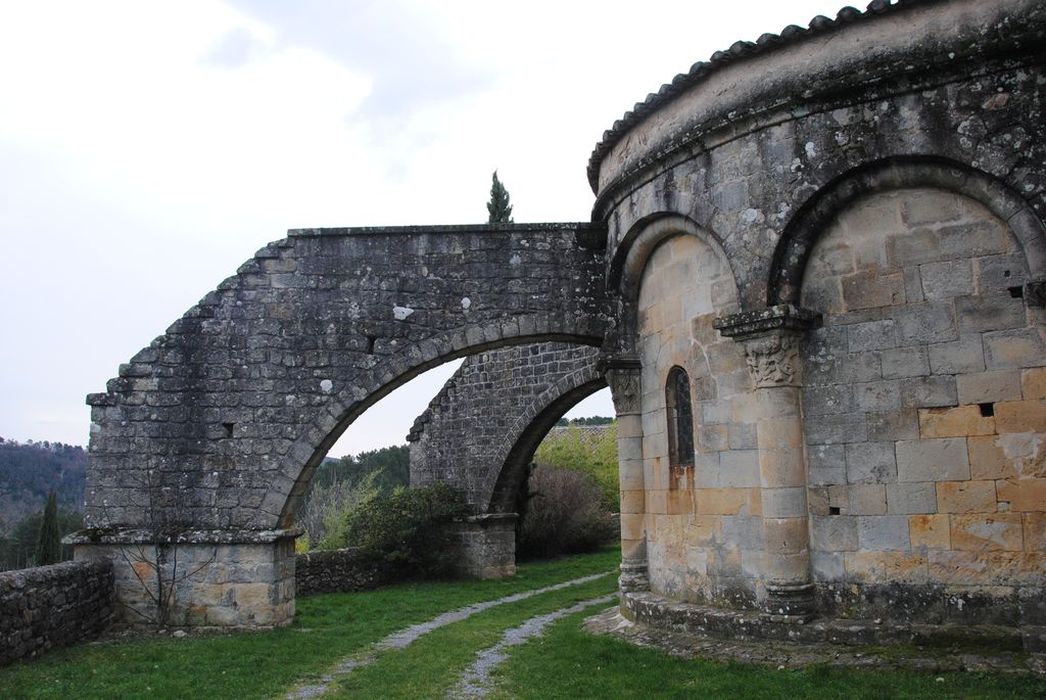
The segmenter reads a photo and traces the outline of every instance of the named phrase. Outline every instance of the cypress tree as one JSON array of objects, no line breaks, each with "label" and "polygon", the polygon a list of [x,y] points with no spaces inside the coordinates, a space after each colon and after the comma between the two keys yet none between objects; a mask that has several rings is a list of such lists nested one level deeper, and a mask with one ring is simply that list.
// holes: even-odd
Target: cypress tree
[{"label": "cypress tree", "polygon": [[57,503],[55,494],[52,490],[49,495],[45,509],[37,543],[35,555],[35,565],[40,566],[56,563],[62,560],[61,541],[57,515]]},{"label": "cypress tree", "polygon": [[509,194],[497,176],[497,171],[494,171],[492,178],[492,184],[490,192],[490,199],[487,206],[489,216],[488,223],[513,223],[512,214],[512,206],[510,202]]}]

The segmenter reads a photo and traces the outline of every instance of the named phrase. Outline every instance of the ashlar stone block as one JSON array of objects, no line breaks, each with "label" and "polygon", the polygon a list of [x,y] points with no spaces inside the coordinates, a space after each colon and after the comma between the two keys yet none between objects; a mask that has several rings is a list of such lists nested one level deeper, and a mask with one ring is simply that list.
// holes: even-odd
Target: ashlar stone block
[{"label": "ashlar stone block", "polygon": [[1022,395],[1021,386],[1021,374],[1019,370],[1012,369],[982,372],[971,374],[962,374],[956,377],[957,382],[958,400],[960,404],[976,404],[1020,400]]},{"label": "ashlar stone block", "polygon": [[1024,549],[1023,540],[1022,520],[1020,513],[997,513],[993,514],[976,514],[956,515],[951,518],[951,545],[953,549],[963,551],[1020,551]]},{"label": "ashlar stone block", "polygon": [[911,546],[913,550],[925,550],[929,549],[946,550],[951,549],[950,538],[950,515],[944,514],[921,514],[909,516],[909,529]]},{"label": "ashlar stone block", "polygon": [[810,527],[811,547],[816,551],[856,551],[858,547],[857,524],[856,518],[848,516],[812,516],[810,520]]},{"label": "ashlar stone block", "polygon": [[1021,383],[1022,395],[1025,400],[1046,399],[1046,367],[1037,367],[1023,370],[1021,374]]},{"label": "ashlar stone block", "polygon": [[885,515],[887,511],[886,493],[885,486],[881,484],[858,484],[850,485],[848,490],[849,498],[849,513],[856,515]]},{"label": "ashlar stone block", "polygon": [[870,483],[888,483],[896,480],[896,465],[894,444],[890,442],[865,442],[846,444],[845,452],[847,480],[849,484]]},{"label": "ashlar stone block", "polygon": [[929,345],[929,359],[931,370],[934,374],[957,374],[979,372],[984,371],[985,366],[984,353],[980,334],[975,333],[961,335],[958,341]]},{"label": "ashlar stone block", "polygon": [[1032,512],[1046,512],[1046,478],[1024,478],[1003,480],[994,482],[997,488],[998,501],[1008,503],[1009,511]]},{"label": "ashlar stone block", "polygon": [[1017,478],[1018,474],[1014,461],[1008,457],[997,436],[993,435],[970,437],[967,442],[971,473],[971,478],[977,480]]},{"label": "ashlar stone block", "polygon": [[882,515],[880,516],[860,516],[856,518],[857,522],[859,546],[861,550],[870,551],[884,550],[905,551],[910,549],[910,539],[907,516]]},{"label": "ashlar stone block", "polygon": [[920,435],[925,438],[935,438],[990,435],[995,433],[995,418],[991,416],[984,416],[977,405],[968,405],[951,408],[939,408],[919,409]]},{"label": "ashlar stone block", "polygon": [[1046,399],[1009,402],[1002,402],[995,404],[995,412],[997,428],[999,433],[1017,433],[1032,432],[1041,433],[1046,432]]},{"label": "ashlar stone block", "polygon": [[937,510],[937,496],[934,482],[905,482],[905,483],[886,484],[887,504],[887,513],[892,514],[934,514]]},{"label": "ashlar stone block", "polygon": [[965,438],[941,438],[939,439],[909,440],[896,442],[896,453],[899,482],[920,482],[945,480],[960,481],[970,479],[970,470]]},{"label": "ashlar stone block", "polygon": [[995,481],[942,481],[937,484],[938,510],[943,513],[993,513],[998,510],[997,505]]},{"label": "ashlar stone block", "polygon": [[986,365],[988,369],[1025,368],[1041,364],[1046,356],[1046,346],[1037,328],[1025,328],[1021,329],[992,332],[984,335],[984,341]]},{"label": "ashlar stone block", "polygon": [[971,262],[966,259],[952,260],[928,263],[920,265],[920,273],[924,298],[928,300],[935,300],[971,294],[974,290],[974,283]]}]

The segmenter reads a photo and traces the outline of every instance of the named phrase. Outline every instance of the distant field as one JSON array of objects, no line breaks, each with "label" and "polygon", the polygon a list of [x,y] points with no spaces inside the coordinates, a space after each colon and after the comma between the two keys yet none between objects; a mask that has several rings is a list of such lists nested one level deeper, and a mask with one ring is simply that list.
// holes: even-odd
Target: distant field
[{"label": "distant field", "polygon": [[[394,698],[441,698],[454,690],[481,650],[492,649],[509,629],[521,630],[544,616],[550,616],[542,634],[505,648],[506,662],[491,667],[485,686],[496,698],[649,697],[681,698],[734,696],[748,698],[821,697],[968,697],[989,698],[1046,697],[1046,680],[1000,675],[960,674],[931,675],[895,672],[838,671],[821,668],[787,671],[677,659],[610,638],[590,636],[579,629],[583,617],[607,606],[585,604],[615,591],[618,551],[608,551],[522,566],[517,577],[503,581],[406,584],[363,593],[318,595],[299,600],[299,614],[293,627],[266,633],[130,639],[97,643],[52,653],[39,660],[0,669],[0,696],[7,698],[128,698],[132,697],[225,698],[283,697],[295,687],[321,684],[329,697]],[[447,611],[579,579],[572,585],[475,609],[470,616],[439,626],[403,648],[375,649],[374,643],[409,626],[428,621]],[[330,671],[349,658],[360,664],[350,672],[321,680]],[[573,606],[578,612],[557,619],[552,618]]]}]

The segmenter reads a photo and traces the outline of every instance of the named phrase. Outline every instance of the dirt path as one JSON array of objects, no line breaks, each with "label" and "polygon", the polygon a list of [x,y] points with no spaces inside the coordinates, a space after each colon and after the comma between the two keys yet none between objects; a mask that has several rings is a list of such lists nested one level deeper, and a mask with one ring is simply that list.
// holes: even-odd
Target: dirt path
[{"label": "dirt path", "polygon": [[548,625],[557,620],[596,605],[605,604],[615,599],[616,595],[612,594],[580,602],[571,606],[529,619],[522,624],[505,632],[500,641],[494,646],[477,653],[477,657],[473,664],[465,671],[459,684],[448,694],[448,698],[483,698],[490,692],[490,674],[499,665],[508,659],[510,647],[521,645],[543,634]]},{"label": "dirt path", "polygon": [[321,696],[338,680],[344,677],[357,668],[372,664],[383,651],[403,649],[424,635],[447,625],[464,620],[474,615],[494,607],[524,600],[534,596],[583,584],[611,575],[613,570],[563,582],[542,588],[513,594],[496,599],[477,603],[444,613],[432,619],[403,629],[393,633],[363,650],[341,661],[332,671],[320,678],[318,683],[312,685],[298,686],[287,694],[288,700],[297,700],[315,698]]}]

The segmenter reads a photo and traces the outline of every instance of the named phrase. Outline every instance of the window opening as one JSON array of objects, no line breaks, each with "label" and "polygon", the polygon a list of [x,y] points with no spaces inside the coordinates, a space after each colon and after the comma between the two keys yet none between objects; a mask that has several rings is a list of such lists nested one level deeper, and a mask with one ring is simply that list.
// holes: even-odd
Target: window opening
[{"label": "window opening", "polygon": [[666,408],[668,427],[669,461],[670,467],[692,467],[694,463],[694,438],[692,408],[689,378],[685,370],[677,366],[670,370],[666,386]]}]

